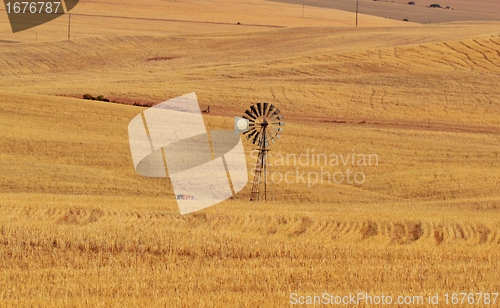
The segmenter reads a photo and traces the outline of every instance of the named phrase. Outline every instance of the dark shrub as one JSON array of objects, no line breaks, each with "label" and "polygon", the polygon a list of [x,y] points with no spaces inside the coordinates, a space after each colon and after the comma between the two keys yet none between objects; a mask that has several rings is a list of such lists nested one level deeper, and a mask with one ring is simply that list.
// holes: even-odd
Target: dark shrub
[{"label": "dark shrub", "polygon": [[83,97],[83,99],[90,100],[95,100],[96,98],[92,96],[93,95],[86,93],[88,94],[84,94]]}]

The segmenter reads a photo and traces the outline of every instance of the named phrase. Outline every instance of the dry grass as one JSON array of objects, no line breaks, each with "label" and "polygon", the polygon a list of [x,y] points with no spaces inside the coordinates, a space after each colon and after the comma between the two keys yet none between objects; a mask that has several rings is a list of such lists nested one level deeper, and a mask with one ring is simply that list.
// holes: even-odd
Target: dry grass
[{"label": "dry grass", "polygon": [[[200,0],[180,1],[168,1],[154,0],[144,3],[130,0],[105,2],[93,0],[80,2],[72,11],[71,28],[71,37],[75,39],[93,36],[130,35],[139,36],[145,35],[152,36],[219,33],[228,33],[232,34],[259,31],[278,27],[317,26],[353,26],[355,22],[355,14],[347,12],[329,9],[317,8],[308,8],[308,15],[302,19],[302,7],[298,5],[275,3],[259,0],[239,0],[235,1],[219,0],[209,2]],[[38,42],[58,41],[67,39],[68,21],[68,15],[59,18],[50,23],[13,35],[5,13],[0,20],[0,44],[8,42],[34,42],[38,33]],[[363,19],[371,26],[409,26],[406,23],[363,14]]]},{"label": "dry grass", "polygon": [[[120,12],[118,2],[107,3],[120,15],[157,17],[159,7],[179,5],[174,19],[189,19],[188,8],[205,11],[210,22],[256,4],[254,11],[280,8],[285,12],[271,21],[286,28],[240,27],[217,24],[178,26],[172,35],[154,31],[156,21],[141,21],[140,33],[118,18],[113,26],[99,25],[95,31],[88,28],[72,41],[57,41],[54,35],[44,43],[0,44],[0,265],[0,302],[7,306],[269,306],[288,306],[290,292],[309,294],[325,292],[340,294],[361,291],[389,294],[424,295],[439,292],[499,292],[500,198],[500,116],[498,80],[500,69],[500,36],[497,23],[479,23],[399,27],[382,20],[379,27],[359,29],[331,24],[320,18],[300,27],[289,27],[300,20],[286,17],[292,6],[263,2],[235,2],[223,10],[204,2],[168,2],[141,9]],[[273,185],[271,203],[249,203],[250,186],[234,199],[190,215],[180,216],[166,179],[143,179],[133,171],[127,135],[127,123],[144,108],[74,99],[85,93],[152,102],[196,91],[202,106],[210,105],[212,112],[204,115],[205,124],[212,129],[232,129],[232,116],[242,113],[251,104],[263,100],[278,104],[287,118],[286,132],[272,153],[299,155],[313,149],[317,153],[377,153],[379,165],[375,166],[298,166],[302,172],[316,172],[322,167],[334,172],[349,168],[366,173],[366,183],[358,185],[328,183]],[[98,9],[97,2],[87,1],[77,8],[83,13]],[[294,171],[295,165],[273,166],[275,172]],[[57,33],[56,22],[44,26],[51,35]],[[256,24],[263,20],[240,13]],[[318,14],[336,14],[340,12],[318,10]]]}]

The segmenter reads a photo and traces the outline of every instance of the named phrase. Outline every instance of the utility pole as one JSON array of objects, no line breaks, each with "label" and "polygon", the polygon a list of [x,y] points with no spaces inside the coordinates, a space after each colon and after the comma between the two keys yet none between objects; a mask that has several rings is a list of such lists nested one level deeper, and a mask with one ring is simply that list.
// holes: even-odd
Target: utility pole
[{"label": "utility pole", "polygon": [[356,5],[356,28],[358,25],[358,12],[359,4],[359,0],[357,0]]},{"label": "utility pole", "polygon": [[71,38],[71,12],[69,15],[68,30],[68,40],[72,39]]}]

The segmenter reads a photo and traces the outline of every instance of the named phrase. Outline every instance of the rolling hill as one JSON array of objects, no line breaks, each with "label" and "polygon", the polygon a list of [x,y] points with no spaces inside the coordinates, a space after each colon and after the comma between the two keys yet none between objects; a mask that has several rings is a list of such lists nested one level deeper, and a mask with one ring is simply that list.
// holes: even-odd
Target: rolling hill
[{"label": "rolling hill", "polygon": [[[301,294],[366,292],[414,296],[463,291],[497,293],[500,237],[499,211],[500,203],[500,91],[497,86],[500,69],[500,23],[483,21],[422,25],[368,16],[373,25],[354,28],[350,12],[307,7],[305,18],[298,6],[264,1],[152,1],[149,7],[133,1],[88,1],[75,8],[72,40],[65,40],[65,19],[14,36],[3,18],[0,22],[0,258],[0,300],[4,305],[90,306],[288,306],[292,291]],[[202,107],[210,105],[211,112],[202,116],[210,129],[233,129],[233,118],[258,101],[274,102],[284,113],[286,122],[284,137],[272,148],[271,173],[298,172],[292,183],[271,183],[271,202],[249,202],[250,184],[235,198],[191,215],[180,216],[168,180],[142,178],[134,172],[126,128],[130,120],[146,108],[131,105],[135,102],[152,104],[195,91]],[[296,163],[291,160],[279,165],[279,155],[297,156],[313,153],[329,155],[378,155],[377,164]],[[365,174],[363,183],[337,183],[331,180],[303,183],[298,173],[345,172],[349,170]],[[122,104],[81,100],[85,93],[110,97]],[[248,165],[254,165],[250,143],[245,143]],[[39,42],[32,41],[37,30]]]}]

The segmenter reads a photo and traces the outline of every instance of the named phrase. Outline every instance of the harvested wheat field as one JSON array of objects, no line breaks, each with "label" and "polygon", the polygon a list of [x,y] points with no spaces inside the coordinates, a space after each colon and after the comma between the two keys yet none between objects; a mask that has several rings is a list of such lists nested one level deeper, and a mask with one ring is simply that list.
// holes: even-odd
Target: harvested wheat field
[{"label": "harvested wheat field", "polygon": [[[393,306],[460,306],[472,296],[478,307],[499,305],[500,279],[500,22],[474,21],[424,25],[363,15],[364,24],[354,27],[354,13],[308,6],[302,19],[302,6],[258,0],[238,1],[152,1],[146,6],[135,1],[83,1],[73,10],[71,40],[67,40],[67,17],[13,35],[3,10],[0,19],[0,306],[181,307],[284,307],[316,300],[363,294],[375,297],[375,302],[339,302],[343,307],[386,306],[389,295]],[[277,105],[285,116],[286,126],[281,139],[271,147],[269,201],[249,202],[253,173],[246,187],[231,199],[195,213],[180,215],[170,180],[140,177],[132,164],[127,127],[132,118],[156,103],[196,91],[201,108],[211,107],[202,117],[207,128],[233,130],[233,116],[242,115],[250,105],[264,101]],[[255,164],[254,146],[244,139],[249,172]],[[83,94],[102,95],[118,103],[82,100]],[[288,173],[287,182],[276,180]]]}]

